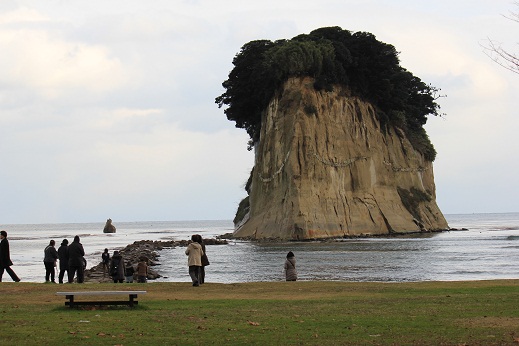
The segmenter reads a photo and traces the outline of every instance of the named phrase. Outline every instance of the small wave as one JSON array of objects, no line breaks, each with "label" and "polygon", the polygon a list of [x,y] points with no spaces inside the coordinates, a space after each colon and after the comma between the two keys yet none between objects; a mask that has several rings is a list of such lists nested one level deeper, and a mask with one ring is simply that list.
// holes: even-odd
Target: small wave
[{"label": "small wave", "polygon": [[42,238],[38,237],[15,237],[9,236],[8,239],[9,241],[22,240],[38,240]]},{"label": "small wave", "polygon": [[504,226],[498,227],[492,226],[494,227],[489,228],[489,231],[515,231],[519,230],[519,226]]}]

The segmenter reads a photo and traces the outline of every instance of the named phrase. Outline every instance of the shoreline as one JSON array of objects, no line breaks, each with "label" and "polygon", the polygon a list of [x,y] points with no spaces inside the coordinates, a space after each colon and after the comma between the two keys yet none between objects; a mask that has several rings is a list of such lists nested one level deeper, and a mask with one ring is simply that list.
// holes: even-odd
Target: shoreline
[{"label": "shoreline", "polygon": [[[148,262],[148,280],[155,280],[162,277],[159,270],[154,269],[154,267],[160,266],[160,255],[158,252],[166,248],[187,247],[191,240],[166,241],[152,240],[140,240],[128,245],[123,248],[118,249],[124,260],[126,265],[129,261],[135,270],[141,256],[146,257]],[[453,228],[446,230],[419,231],[413,232],[395,232],[387,234],[364,235],[346,236],[340,237],[299,240],[285,240],[278,238],[266,238],[262,239],[244,238],[234,238],[231,233],[226,233],[213,238],[204,239],[204,245],[227,245],[229,240],[237,240],[253,242],[277,242],[281,241],[294,242],[340,242],[346,239],[387,238],[412,236],[427,235],[434,233],[438,233],[454,231],[469,231],[465,228],[460,229]],[[103,265],[101,262],[85,270],[84,276],[85,282],[96,283],[111,283],[113,281],[108,273],[104,271]],[[136,279],[134,274],[134,281]]]},{"label": "shoreline", "polygon": [[382,238],[403,238],[410,237],[425,236],[437,233],[469,231],[469,228],[455,228],[432,230],[421,230],[406,232],[400,232],[394,231],[390,233],[376,234],[368,234],[348,235],[320,238],[298,239],[289,239],[274,237],[263,238],[243,237],[235,237],[231,232],[220,235],[217,239],[237,240],[255,242],[259,243],[266,242],[264,243],[287,242],[339,242],[345,239],[359,239]]}]

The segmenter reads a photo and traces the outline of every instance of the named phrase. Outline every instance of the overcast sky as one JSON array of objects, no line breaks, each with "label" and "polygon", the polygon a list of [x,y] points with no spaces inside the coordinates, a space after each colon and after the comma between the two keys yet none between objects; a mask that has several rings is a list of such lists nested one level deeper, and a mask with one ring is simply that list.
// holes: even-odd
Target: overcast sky
[{"label": "overcast sky", "polygon": [[245,130],[235,128],[213,101],[224,91],[221,85],[232,68],[232,60],[243,44],[256,39],[286,39],[326,26],[339,26],[346,30],[371,32],[380,40],[394,45],[400,53],[401,65],[426,82],[440,88],[447,98],[439,99],[445,118],[430,118],[426,128],[438,152],[434,166],[438,203],[443,213],[519,212],[519,155],[516,142],[519,132],[519,76],[495,64],[483,52],[481,44],[490,38],[517,52],[519,24],[502,16],[516,9],[512,1],[491,0],[407,1],[290,0],[236,1],[111,0],[107,1],[42,0],[24,1],[1,0],[0,5],[0,223],[101,222],[110,217],[115,221],[136,221],[233,219],[238,202],[246,195],[243,188],[253,164],[253,153],[246,150],[248,138]]}]

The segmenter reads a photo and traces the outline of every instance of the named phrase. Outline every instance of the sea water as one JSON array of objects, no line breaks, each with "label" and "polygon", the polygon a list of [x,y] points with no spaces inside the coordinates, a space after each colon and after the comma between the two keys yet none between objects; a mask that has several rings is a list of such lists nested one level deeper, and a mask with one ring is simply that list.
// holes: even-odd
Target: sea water
[{"label": "sea water", "polygon": [[[231,241],[226,245],[208,245],[206,249],[211,264],[206,269],[206,282],[228,283],[258,281],[284,281],[283,266],[287,251],[295,252],[300,280],[372,281],[379,282],[511,279],[519,277],[519,213],[500,214],[473,214],[445,215],[450,227],[460,230],[437,233],[426,233],[403,237],[344,239],[329,241],[262,243],[242,241]],[[192,234],[200,234],[206,239],[233,231],[232,221],[119,222],[113,220],[118,232],[110,234],[102,233],[104,223],[18,225],[0,225],[8,233],[14,270],[24,282],[43,282],[45,273],[43,261],[43,250],[52,238],[56,240],[56,249],[65,237],[70,242],[78,234],[85,250],[88,267],[98,264],[104,249],[108,248],[110,253],[138,240],[174,240],[189,239]],[[154,267],[163,277],[155,281],[178,282],[190,282],[185,251],[183,247],[160,250],[159,265]],[[4,273],[4,282],[11,279]]]}]

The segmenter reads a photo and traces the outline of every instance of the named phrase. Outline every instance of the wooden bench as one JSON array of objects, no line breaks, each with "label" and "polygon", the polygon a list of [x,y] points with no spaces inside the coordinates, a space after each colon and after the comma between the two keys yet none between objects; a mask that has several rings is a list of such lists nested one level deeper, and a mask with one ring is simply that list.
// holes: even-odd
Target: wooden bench
[{"label": "wooden bench", "polygon": [[[148,291],[77,291],[73,292],[57,292],[56,295],[65,296],[67,300],[64,305],[72,307],[82,305],[127,305],[131,307],[138,304],[137,297],[140,294],[146,294]],[[75,297],[80,296],[106,296],[108,295],[110,296],[115,295],[128,295],[129,299],[127,300],[109,300],[111,301],[103,300],[77,301],[75,301]]]}]

